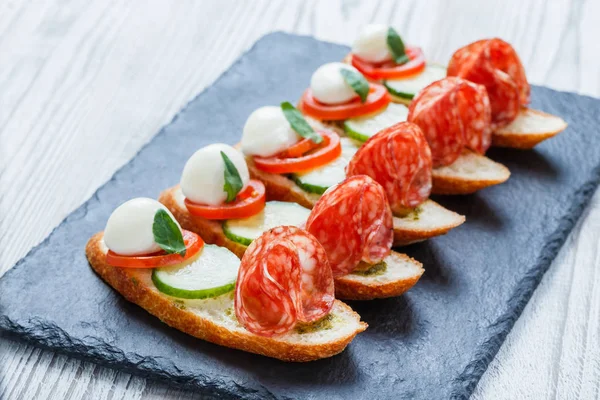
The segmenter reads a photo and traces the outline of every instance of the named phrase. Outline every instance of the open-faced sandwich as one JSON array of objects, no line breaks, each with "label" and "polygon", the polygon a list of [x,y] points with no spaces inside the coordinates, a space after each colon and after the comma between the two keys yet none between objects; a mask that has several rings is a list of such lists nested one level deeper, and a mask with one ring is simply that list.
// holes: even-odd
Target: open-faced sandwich
[{"label": "open-faced sandwich", "polygon": [[[353,263],[342,268],[333,265],[337,297],[347,299],[367,299],[400,295],[415,284],[423,272],[421,264],[405,255],[390,252],[394,236],[392,213],[382,187],[367,176],[354,178],[349,184],[345,182],[323,195],[312,211],[294,202],[264,201],[264,189],[259,182],[252,184],[243,156],[238,150],[223,144],[214,144],[198,150],[187,162],[183,172],[180,185],[161,192],[159,201],[169,209],[185,229],[199,234],[209,243],[217,244],[228,248],[241,258],[251,243],[265,232],[277,226],[288,225],[305,228],[321,238],[323,232],[328,232],[335,236],[333,224],[344,227],[344,232],[352,236],[354,242],[344,240],[343,254]],[[338,212],[333,204],[344,204],[345,221],[337,221],[323,217],[324,213],[331,216]],[[337,250],[327,245],[327,254],[336,258]],[[243,214],[242,204],[255,204]],[[313,232],[312,227],[320,225],[320,230]],[[375,235],[379,231],[388,236]],[[380,246],[373,250],[369,250],[373,246]]]},{"label": "open-faced sandwich", "polygon": [[[451,211],[428,199],[431,188],[431,154],[428,144],[419,128],[411,123],[411,129],[405,130],[406,125],[398,124],[379,140],[374,140],[379,134],[374,136],[362,146],[353,139],[339,136],[331,130],[311,127],[299,112],[288,103],[283,103],[281,107],[263,107],[253,112],[246,122],[240,146],[246,157],[251,177],[264,182],[268,199],[297,203],[310,209],[328,188],[343,181],[347,175],[362,174],[368,175],[384,187],[394,215],[393,224],[395,235],[394,245],[405,245],[446,233],[464,222],[464,217]],[[370,149],[375,144],[378,153],[373,156],[358,155],[371,140]],[[354,172],[360,168],[370,173]],[[289,150],[295,150],[292,156]]]},{"label": "open-faced sandwich", "polygon": [[324,249],[312,234],[295,227],[283,226],[266,232],[252,243],[241,261],[229,250],[220,246],[205,244],[199,235],[181,228],[170,212],[160,203],[152,199],[135,198],[119,206],[110,217],[104,231],[93,236],[87,244],[86,251],[89,262],[98,275],[128,300],[140,306],[170,326],[193,336],[218,344],[288,361],[309,361],[332,356],[342,351],[355,336],[366,329],[366,325],[350,307],[334,298],[334,283],[331,268]]},{"label": "open-faced sandwich", "polygon": [[504,182],[509,178],[510,172],[506,167],[484,156],[491,143],[491,107],[485,87],[457,77],[448,77],[437,81],[422,89],[412,102],[409,109],[408,120],[421,128],[431,149],[433,166],[433,185],[432,192],[436,194],[469,194],[484,188]]},{"label": "open-faced sandwich", "polygon": [[[508,169],[484,156],[491,143],[491,108],[485,87],[457,78],[443,78],[421,89],[409,108],[401,104],[381,104],[380,110],[351,118],[346,117],[361,111],[361,106],[368,106],[369,95],[361,97],[361,90],[382,86],[368,82],[360,73],[349,66],[338,63],[330,63],[320,67],[312,76],[311,85],[303,94],[299,107],[313,125],[333,130],[352,139],[347,146],[364,142],[377,133],[399,122],[408,121],[416,123],[423,131],[432,150],[433,162],[433,194],[467,194],[506,181],[510,175]],[[298,183],[303,184],[303,174],[298,174]],[[354,110],[345,114],[342,110]],[[353,78],[347,79],[349,73]],[[336,120],[343,117],[347,119]]]},{"label": "open-faced sandwich", "polygon": [[479,40],[458,50],[453,54],[447,69],[442,65],[427,63],[421,49],[404,45],[402,40],[394,28],[380,24],[371,24],[362,28],[354,42],[351,53],[343,61],[353,66],[372,82],[381,83],[390,93],[394,102],[408,104],[428,85],[447,76],[455,76],[463,78],[486,87],[492,108],[492,145],[496,146],[529,149],[544,140],[554,136],[564,130],[568,124],[559,117],[528,108],[530,97],[530,87],[526,77],[525,70],[514,48],[506,42],[498,38]]},{"label": "open-faced sandwich", "polygon": [[422,264],[405,255],[390,250],[394,239],[393,224],[393,216],[383,188],[377,182],[365,175],[357,175],[346,179],[341,183],[328,189],[318,201],[312,210],[306,225],[306,230],[314,235],[323,246],[329,258],[335,281],[336,297],[344,299],[365,300],[397,296],[414,286],[424,272]]},{"label": "open-faced sandwich", "polygon": [[525,70],[514,48],[509,43],[497,38],[477,41],[459,49],[453,55],[448,66],[447,76],[457,76],[485,86],[491,103],[493,132],[492,140],[494,146],[508,147],[528,149],[566,129],[567,125],[565,121],[559,117],[539,111],[528,108],[530,97],[530,87],[525,74]]}]

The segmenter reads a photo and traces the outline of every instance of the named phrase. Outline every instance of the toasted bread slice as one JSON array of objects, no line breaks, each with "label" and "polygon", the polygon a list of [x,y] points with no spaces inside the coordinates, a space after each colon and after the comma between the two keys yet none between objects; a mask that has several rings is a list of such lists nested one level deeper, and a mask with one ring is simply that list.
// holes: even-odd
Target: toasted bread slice
[{"label": "toasted bread slice", "polygon": [[[438,194],[457,195],[470,194],[487,187],[499,184],[505,182],[510,176],[510,172],[505,166],[486,157],[465,149],[459,158],[451,165],[444,167],[433,169],[432,174],[433,181],[432,194]],[[318,121],[310,118],[309,123],[314,127],[322,127],[330,129],[343,136],[346,135],[342,126],[338,123]]]},{"label": "toasted bread slice", "polygon": [[433,237],[443,235],[452,229],[457,227],[465,222],[465,217],[447,209],[432,200],[426,200],[413,211],[404,217],[400,217],[394,216],[393,220],[394,230],[394,246],[402,246],[420,242]]},{"label": "toasted bread slice", "polygon": [[269,338],[253,334],[241,326],[235,317],[233,310],[233,292],[211,299],[184,301],[159,292],[151,281],[152,270],[147,269],[121,268],[112,266],[106,263],[106,256],[107,249],[103,242],[103,233],[99,232],[91,238],[86,247],[86,255],[92,267],[99,276],[128,300],[138,305],[170,326],[198,338],[217,344],[287,361],[300,362],[310,361],[333,356],[343,351],[356,335],[367,328],[367,324],[360,321],[360,316],[347,305],[337,299],[332,310],[325,320],[308,326],[299,327],[281,336]]},{"label": "toasted bread slice", "polygon": [[[384,270],[370,273],[360,272],[355,272],[335,279],[336,297],[341,299],[356,300],[369,300],[380,298],[396,297],[407,291],[415,285],[424,272],[422,264],[406,255],[392,251],[392,252],[384,261],[386,266]],[[377,269],[377,266],[371,268]]]},{"label": "toasted bread slice", "polygon": [[[401,246],[411,244],[444,234],[465,222],[465,217],[447,209],[431,200],[427,200],[413,212],[404,217],[394,217],[394,246]],[[267,189],[267,198],[271,200],[288,201],[295,202],[307,208],[312,208],[320,197],[320,195],[305,192],[291,180],[281,175],[266,173],[256,168],[251,157],[246,157],[247,162],[251,177],[262,181]]]},{"label": "toasted bread slice", "polygon": [[540,111],[527,108],[522,108],[516,119],[506,126],[496,130],[493,134],[492,141],[493,146],[523,149],[531,149],[539,143],[556,135],[567,128],[567,123],[560,117]]},{"label": "toasted bread slice", "polygon": [[453,195],[462,194],[470,194],[487,187],[502,183],[509,179],[510,175],[510,171],[505,166],[490,159],[484,156],[468,150],[464,150],[457,160],[451,165],[433,169],[432,175],[433,181],[432,194],[439,194]]},{"label": "toasted bread slice", "polygon": [[[412,287],[418,280],[424,271],[421,263],[403,254],[393,252],[385,261],[387,266],[384,273],[368,274],[350,274],[335,280],[336,292],[336,297],[343,299],[351,299],[362,300],[387,297],[399,296]],[[194,216],[189,213],[184,203],[184,197],[178,185],[162,192],[158,200],[167,207],[179,222],[182,228],[199,234],[207,243],[216,244],[227,248],[241,258],[248,246],[233,241],[225,236],[221,223]]]}]

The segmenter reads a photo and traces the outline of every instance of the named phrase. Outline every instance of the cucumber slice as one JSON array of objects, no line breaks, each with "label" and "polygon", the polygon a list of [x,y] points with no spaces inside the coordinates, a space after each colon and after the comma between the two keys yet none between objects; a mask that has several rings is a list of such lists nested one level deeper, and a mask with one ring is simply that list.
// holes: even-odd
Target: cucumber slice
[{"label": "cucumber slice", "polygon": [[305,191],[311,193],[323,194],[329,187],[339,183],[346,178],[345,172],[345,168],[361,145],[352,139],[343,137],[341,139],[342,155],[330,163],[314,169],[300,173],[293,174],[291,177],[296,183],[301,188]]},{"label": "cucumber slice", "polygon": [[405,105],[401,104],[390,103],[385,110],[375,115],[350,119],[346,120],[344,123],[344,130],[348,136],[359,141],[363,142],[369,139],[369,138],[383,129],[400,122],[406,121],[408,114],[408,109]]},{"label": "cucumber slice", "polygon": [[244,245],[248,245],[263,233],[272,228],[283,225],[300,226],[306,222],[310,213],[310,210],[295,203],[282,202],[278,201],[268,201],[262,212],[251,217],[243,219],[228,220],[223,223],[223,230],[226,236],[231,240]]},{"label": "cucumber slice", "polygon": [[240,261],[232,252],[225,248],[213,245],[205,244],[199,256],[188,262],[173,266],[153,269],[152,280],[158,290],[170,296],[186,299],[201,299],[213,297],[232,291],[235,287]]},{"label": "cucumber slice", "polygon": [[417,93],[427,86],[435,81],[442,79],[446,77],[446,68],[440,65],[434,64],[427,64],[423,72],[415,76],[405,79],[387,80],[382,83],[393,96],[411,100]]}]

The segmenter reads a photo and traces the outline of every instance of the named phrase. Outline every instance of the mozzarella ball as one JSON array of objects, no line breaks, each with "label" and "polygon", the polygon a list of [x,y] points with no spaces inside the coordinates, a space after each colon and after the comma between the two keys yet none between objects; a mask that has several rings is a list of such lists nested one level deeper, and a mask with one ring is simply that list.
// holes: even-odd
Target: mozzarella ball
[{"label": "mozzarella ball", "polygon": [[192,155],[185,165],[181,178],[180,184],[182,192],[186,198],[195,203],[216,206],[223,204],[227,198],[227,194],[224,189],[225,180],[224,176],[225,166],[221,153],[222,152],[226,154],[238,171],[244,187],[248,184],[250,178],[248,168],[246,162],[242,153],[228,144],[217,143],[202,148]]}]

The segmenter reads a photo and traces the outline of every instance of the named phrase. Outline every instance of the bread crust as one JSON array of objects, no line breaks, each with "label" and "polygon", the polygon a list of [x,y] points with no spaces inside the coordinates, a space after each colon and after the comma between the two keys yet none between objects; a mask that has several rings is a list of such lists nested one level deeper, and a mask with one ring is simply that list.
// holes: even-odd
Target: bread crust
[{"label": "bread crust", "polygon": [[169,297],[156,290],[151,281],[151,269],[124,268],[114,267],[106,263],[106,256],[101,243],[103,236],[103,232],[98,232],[88,242],[86,248],[86,255],[93,270],[105,281],[129,301],[138,305],[170,326],[190,335],[213,343],[291,362],[305,362],[333,356],[343,351],[356,335],[367,328],[367,324],[359,321],[360,316],[343,303],[337,300],[336,304],[355,317],[357,322],[357,329],[345,336],[341,337],[334,341],[316,344],[290,343],[278,339],[259,336],[246,331],[242,332],[236,332],[225,328],[186,309]]}]

